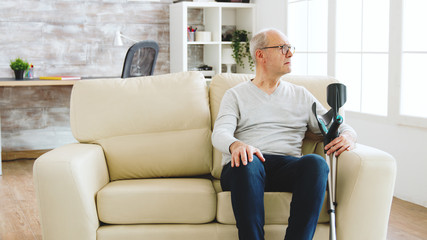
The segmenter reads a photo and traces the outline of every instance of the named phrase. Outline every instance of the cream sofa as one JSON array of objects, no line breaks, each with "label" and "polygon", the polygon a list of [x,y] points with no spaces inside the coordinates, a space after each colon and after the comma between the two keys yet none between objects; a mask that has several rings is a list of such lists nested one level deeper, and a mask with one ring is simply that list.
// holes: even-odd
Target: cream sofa
[{"label": "cream sofa", "polygon": [[[231,205],[230,193],[221,191],[219,180],[221,169],[221,154],[213,149],[210,140],[212,127],[216,117],[221,99],[226,89],[252,77],[251,75],[225,74],[215,76],[208,88],[201,73],[187,72],[182,73],[127,79],[105,79],[80,81],[75,84],[71,96],[70,119],[73,134],[79,143],[63,146],[46,153],[35,161],[34,176],[37,198],[39,205],[43,240],[78,240],[147,239],[152,240],[181,239],[190,240],[237,239],[237,231]],[[395,160],[387,153],[359,144],[355,150],[343,153],[338,160],[337,213],[337,233],[339,239],[348,240],[385,240],[396,172]],[[265,193],[266,225],[266,239],[283,239],[287,223],[291,193]],[[282,79],[304,86],[316,96],[326,107],[326,85],[337,80],[327,77],[287,76]],[[314,239],[328,239],[328,216],[324,204]],[[317,138],[308,133],[304,143],[303,154],[314,152],[323,154],[322,145]]]}]

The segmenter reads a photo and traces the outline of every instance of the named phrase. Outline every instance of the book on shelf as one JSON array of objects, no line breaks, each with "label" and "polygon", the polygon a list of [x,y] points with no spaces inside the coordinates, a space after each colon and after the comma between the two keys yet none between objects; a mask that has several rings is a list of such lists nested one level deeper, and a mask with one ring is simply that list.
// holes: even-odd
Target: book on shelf
[{"label": "book on shelf", "polygon": [[41,78],[40,76],[40,80],[79,80],[82,78],[78,76],[42,76]]}]

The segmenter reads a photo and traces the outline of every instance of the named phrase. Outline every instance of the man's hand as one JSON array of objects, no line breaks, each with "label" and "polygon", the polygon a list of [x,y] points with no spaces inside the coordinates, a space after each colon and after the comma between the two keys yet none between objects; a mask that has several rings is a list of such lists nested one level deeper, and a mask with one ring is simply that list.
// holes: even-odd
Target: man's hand
[{"label": "man's hand", "polygon": [[354,149],[355,144],[355,140],[353,136],[350,135],[352,134],[346,134],[346,132],[342,133],[340,136],[336,138],[327,145],[325,146],[325,150],[327,150],[327,155],[329,155],[335,152],[335,156],[339,156],[342,152],[347,151]]},{"label": "man's hand", "polygon": [[236,141],[231,144],[229,148],[230,148],[231,156],[231,167],[235,167],[233,166],[240,167],[240,163],[241,161],[243,165],[247,165],[249,160],[249,162],[253,162],[253,157],[254,153],[262,162],[266,162],[260,150],[252,146],[251,146],[239,141]]}]

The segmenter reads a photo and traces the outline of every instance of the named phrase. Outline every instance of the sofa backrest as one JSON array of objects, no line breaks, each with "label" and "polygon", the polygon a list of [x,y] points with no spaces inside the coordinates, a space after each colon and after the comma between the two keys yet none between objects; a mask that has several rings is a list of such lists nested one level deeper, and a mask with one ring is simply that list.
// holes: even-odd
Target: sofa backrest
[{"label": "sofa backrest", "polygon": [[103,147],[107,162],[111,180],[143,178],[193,176],[198,175],[209,174],[212,167],[212,147],[210,139],[211,133],[210,113],[207,86],[202,74],[195,72],[180,73],[127,79],[113,79],[83,80],[76,83],[73,88],[71,97],[70,116],[71,126],[74,137],[81,143],[95,143]]},{"label": "sofa backrest", "polygon": [[[211,116],[212,128],[213,128],[219,109],[220,104],[223,96],[228,89],[240,83],[254,78],[254,75],[250,74],[233,74],[226,73],[217,75],[213,78],[209,88],[211,112]],[[335,79],[327,76],[304,76],[286,75],[281,78],[281,80],[305,87],[309,91],[319,100],[326,109],[330,108],[327,103],[326,93],[326,89],[329,84],[339,82]],[[313,134],[307,133],[303,145],[302,153],[305,154],[314,152],[319,154],[323,154],[322,148],[323,144],[318,144],[321,139]],[[215,149],[213,150],[213,169],[211,173],[215,178],[219,179],[222,169],[221,163],[222,153]],[[307,110],[311,112],[311,109]]]}]

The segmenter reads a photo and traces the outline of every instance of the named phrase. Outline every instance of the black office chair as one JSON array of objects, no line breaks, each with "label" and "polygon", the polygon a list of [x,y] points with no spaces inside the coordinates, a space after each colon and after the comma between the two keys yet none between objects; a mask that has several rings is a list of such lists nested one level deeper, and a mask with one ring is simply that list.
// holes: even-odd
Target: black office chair
[{"label": "black office chair", "polygon": [[126,55],[125,59],[121,78],[126,78],[153,75],[155,67],[159,49],[159,45],[154,41],[147,40],[141,41],[136,43],[130,47]]}]

